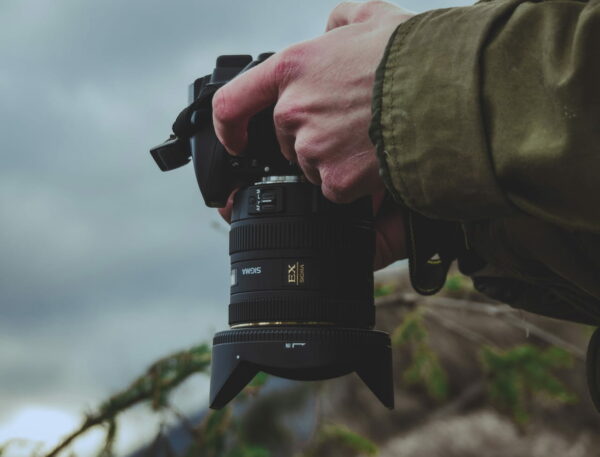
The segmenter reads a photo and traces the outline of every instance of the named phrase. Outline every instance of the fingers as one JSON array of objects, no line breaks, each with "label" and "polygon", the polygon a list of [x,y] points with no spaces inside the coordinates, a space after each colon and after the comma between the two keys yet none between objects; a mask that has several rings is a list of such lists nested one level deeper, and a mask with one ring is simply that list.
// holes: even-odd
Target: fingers
[{"label": "fingers", "polygon": [[298,114],[298,110],[294,108],[286,102],[286,95],[282,95],[279,99],[273,111],[273,119],[275,131],[282,154],[286,159],[297,164],[297,158],[294,146],[296,133],[302,122]]},{"label": "fingers", "polygon": [[387,2],[376,0],[365,2],[343,2],[336,6],[330,15],[327,23],[326,32],[336,28],[355,23],[365,22],[379,14],[383,14],[388,11],[398,12],[401,9]]},{"label": "fingers", "polygon": [[404,223],[402,209],[392,202],[385,201],[376,217],[374,226],[376,235],[375,245],[376,244],[374,263],[374,270],[378,270],[390,264],[407,256]]},{"label": "fingers", "polygon": [[219,140],[231,154],[238,155],[242,153],[247,143],[247,128],[250,118],[264,109],[276,103],[282,85],[294,74],[295,70],[302,58],[297,50],[300,46],[295,46],[281,53],[276,54],[257,66],[238,76],[217,91],[213,98],[213,119],[215,131]]},{"label": "fingers", "polygon": [[370,150],[366,150],[361,153],[346,157],[340,160],[339,157],[334,161],[326,161],[319,165],[319,170],[322,181],[321,187],[323,195],[329,200],[335,203],[349,203],[357,199],[366,195],[373,195],[383,190],[384,186],[380,176],[378,164],[374,151]]},{"label": "fingers", "polygon": [[309,160],[307,160],[306,156],[298,155],[298,164],[302,170],[307,180],[311,183],[318,186],[322,186],[322,180],[321,175],[318,168],[314,166]]},{"label": "fingers", "polygon": [[326,28],[326,32],[327,32],[333,29],[347,25],[351,22],[351,18],[353,14],[357,7],[361,5],[360,3],[356,2],[351,2],[347,1],[341,3],[336,6],[329,16]]},{"label": "fingers", "polygon": [[269,60],[238,76],[217,91],[213,98],[213,120],[215,131],[219,140],[232,155],[242,154],[247,141],[247,128],[250,118],[277,101],[277,86],[272,74],[272,69]]},{"label": "fingers", "polygon": [[231,222],[232,205],[229,204],[229,201],[226,206],[223,208],[218,208],[217,210],[220,215],[226,222],[230,224]]},{"label": "fingers", "polygon": [[221,216],[227,223],[231,223],[231,218],[233,206],[234,198],[236,194],[239,190],[239,188],[235,188],[231,193],[229,196],[225,207],[221,208],[218,208],[218,211]]}]

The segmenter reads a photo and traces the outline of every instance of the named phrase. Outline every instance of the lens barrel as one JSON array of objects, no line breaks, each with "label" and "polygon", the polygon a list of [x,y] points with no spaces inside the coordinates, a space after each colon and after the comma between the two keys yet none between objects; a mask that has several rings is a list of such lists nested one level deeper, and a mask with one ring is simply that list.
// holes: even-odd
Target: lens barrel
[{"label": "lens barrel", "polygon": [[231,299],[229,307],[229,323],[232,329],[216,334],[213,341],[213,366],[211,384],[211,408],[221,408],[232,398],[260,371],[291,379],[308,380],[326,379],[356,371],[386,406],[393,407],[390,340],[386,333],[371,330],[374,324],[373,279],[374,235],[370,196],[348,204],[334,204],[324,198],[319,187],[305,182],[299,176],[271,177],[260,183],[239,190],[235,195],[230,232],[231,282]]},{"label": "lens barrel", "polygon": [[231,278],[231,300],[229,308],[229,325],[234,327],[282,323],[346,326],[368,328],[374,326],[373,280],[372,276],[374,244],[370,199],[366,198],[347,205],[335,205],[324,198],[318,187],[305,183],[299,182],[255,185],[239,191],[235,198],[230,234]]}]

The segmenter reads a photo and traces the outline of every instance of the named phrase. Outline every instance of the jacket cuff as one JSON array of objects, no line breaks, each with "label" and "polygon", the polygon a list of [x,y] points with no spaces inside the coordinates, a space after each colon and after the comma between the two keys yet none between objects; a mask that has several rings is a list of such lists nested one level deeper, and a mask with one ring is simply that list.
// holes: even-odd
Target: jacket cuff
[{"label": "jacket cuff", "polygon": [[481,54],[487,40],[498,21],[504,21],[520,1],[498,1],[491,3],[481,3],[470,7],[436,10],[415,16],[398,27],[390,39],[383,58],[377,70],[373,101],[373,118],[370,131],[372,141],[376,146],[383,180],[396,200],[419,213],[433,219],[458,220],[462,221],[505,216],[514,212],[497,183],[484,129],[482,110]]}]

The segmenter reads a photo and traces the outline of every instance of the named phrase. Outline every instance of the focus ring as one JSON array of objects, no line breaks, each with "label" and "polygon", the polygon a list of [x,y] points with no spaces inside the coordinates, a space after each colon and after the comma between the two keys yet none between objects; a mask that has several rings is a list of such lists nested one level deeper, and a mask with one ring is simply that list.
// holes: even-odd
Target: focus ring
[{"label": "focus ring", "polygon": [[353,225],[349,223],[340,224],[339,221],[330,223],[325,218],[318,222],[297,220],[288,220],[264,223],[257,223],[233,224],[230,232],[229,255],[242,251],[268,249],[319,249],[338,250],[355,249],[357,245],[366,248],[372,245],[372,229]]},{"label": "focus ring", "polygon": [[370,327],[374,324],[375,308],[368,300],[361,301],[321,299],[316,297],[287,297],[283,299],[275,297],[263,297],[256,299],[248,299],[229,305],[229,325],[236,325],[242,323],[269,322],[313,322],[334,323],[338,325],[350,325]]},{"label": "focus ring", "polygon": [[371,330],[340,328],[316,327],[296,327],[274,328],[271,327],[267,328],[238,329],[219,332],[213,337],[213,345],[219,344],[249,342],[270,341],[296,341],[329,342],[337,344],[390,344],[390,339],[387,333]]}]

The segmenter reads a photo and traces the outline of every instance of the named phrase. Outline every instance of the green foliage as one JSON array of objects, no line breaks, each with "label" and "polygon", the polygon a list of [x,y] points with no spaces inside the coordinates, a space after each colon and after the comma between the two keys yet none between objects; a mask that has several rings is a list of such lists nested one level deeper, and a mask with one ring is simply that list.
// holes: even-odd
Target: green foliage
[{"label": "green foliage", "polygon": [[247,443],[244,439],[239,421],[235,420],[233,414],[233,405],[231,404],[220,410],[210,410],[204,419],[194,430],[193,436],[194,440],[185,453],[185,457],[270,457],[270,452],[263,447]]},{"label": "green foliage", "polygon": [[[313,399],[315,384],[298,383],[292,387],[281,390],[273,390],[267,395],[263,396],[257,401],[244,405],[247,409],[238,419],[240,441],[249,444],[259,445],[278,450],[278,455],[285,455],[290,453],[295,437],[293,430],[286,424],[285,417],[291,414],[305,410],[307,404],[313,403]],[[236,403],[241,400],[238,396]]]},{"label": "green foliage", "polygon": [[268,374],[267,374],[263,372],[259,372],[248,385],[248,387],[255,388],[259,388],[263,386],[266,382],[268,378]]},{"label": "green foliage", "polygon": [[268,379],[268,375],[263,372],[259,372],[243,389],[236,397],[237,402],[242,402],[256,395],[264,385]]},{"label": "green foliage", "polygon": [[111,457],[114,455],[113,450],[117,432],[117,424],[115,418],[109,420],[107,424],[107,428],[105,440],[103,447],[97,455],[97,457]]},{"label": "green foliage", "polygon": [[563,403],[571,403],[577,401],[575,395],[567,391],[562,382],[553,375],[553,371],[572,366],[573,358],[568,352],[556,347],[550,347],[544,350],[530,345],[521,345],[509,350],[503,351],[484,346],[481,351],[481,356],[488,379],[488,392],[491,400],[497,408],[510,414],[518,425],[524,426],[529,420],[528,406],[533,395],[542,395]]},{"label": "green foliage", "polygon": [[200,372],[205,372],[210,365],[211,349],[207,344],[201,344],[188,350],[177,353],[162,359],[152,364],[145,374],[136,379],[128,388],[111,397],[108,401],[101,405],[96,416],[106,417],[103,422],[113,418],[116,413],[142,401],[151,400],[152,409],[158,410],[165,406],[168,393],[191,375]]},{"label": "green foliage", "polygon": [[383,285],[378,285],[374,290],[374,297],[376,298],[388,295],[394,292],[395,288],[393,285],[389,284],[381,284]]},{"label": "green foliage", "polygon": [[447,295],[457,297],[463,297],[474,291],[474,288],[471,279],[461,274],[457,273],[448,275],[444,287],[444,291]]},{"label": "green foliage", "polygon": [[[306,404],[306,396],[313,392],[307,385],[300,385],[295,389],[272,393],[248,409],[244,415],[233,416],[232,412],[240,398],[235,400],[222,410],[210,411],[199,426],[195,428],[195,439],[193,444],[188,450],[185,457],[271,457],[270,449],[277,449],[277,443],[290,443],[293,436],[283,425],[281,418],[285,414]],[[375,444],[345,427],[331,424],[326,424],[319,427],[310,446],[300,455],[306,457],[329,455],[360,455],[373,456],[377,454],[377,448]],[[254,379],[257,388],[264,384],[267,376],[260,376]]]},{"label": "green foliage", "polygon": [[446,399],[448,394],[448,385],[446,373],[441,366],[438,358],[429,345],[428,333],[423,323],[423,317],[418,309],[407,314],[401,325],[392,333],[392,344],[395,346],[404,346],[408,347],[411,357],[411,363],[406,369],[403,374],[403,379],[407,386],[416,385],[423,385],[431,398],[437,401],[442,401]]},{"label": "green foliage", "polygon": [[198,441],[207,457],[212,456],[218,457],[222,454],[225,447],[226,433],[231,425],[232,413],[231,405],[220,410],[211,410],[203,422],[200,427]]},{"label": "green foliage", "polygon": [[454,292],[458,292],[463,290],[464,288],[464,279],[462,276],[458,275],[449,275],[446,280],[444,287],[447,291]]},{"label": "green foliage", "polygon": [[270,457],[271,453],[267,449],[257,446],[246,445],[242,445],[235,448],[226,455],[226,457]]},{"label": "green foliage", "polygon": [[320,433],[321,440],[332,441],[336,441],[344,445],[350,449],[369,456],[373,456],[378,453],[378,449],[376,445],[366,438],[352,431],[346,427],[341,425],[330,424],[324,426]]},{"label": "green foliage", "polygon": [[[264,373],[259,373],[233,402],[221,410],[207,412],[200,424],[192,424],[169,404],[169,394],[187,378],[196,373],[207,373],[210,361],[211,349],[206,343],[173,354],[156,362],[126,389],[114,395],[87,416],[82,425],[45,457],[53,457],[66,452],[72,441],[94,426],[106,427],[105,442],[96,457],[112,457],[114,444],[118,429],[118,416],[136,404],[148,403],[154,411],[173,412],[187,425],[192,442],[185,452],[185,457],[271,457],[272,453],[286,455],[282,450],[294,451],[294,435],[281,419],[288,413],[306,406],[307,396],[315,394],[306,383],[297,389],[273,392],[255,402],[246,401],[261,390],[269,377]],[[573,361],[570,353],[555,347],[541,349],[528,344],[503,351],[489,347],[481,348],[481,360],[487,376],[489,399],[498,409],[507,413],[522,427],[529,421],[529,404],[537,394],[560,402],[573,402],[577,400],[554,375],[555,370],[570,367]],[[422,385],[430,397],[438,402],[446,399],[448,394],[447,376],[429,342],[429,334],[424,322],[423,314],[418,308],[406,315],[402,323],[392,334],[392,344],[408,352],[409,363],[403,373],[404,383],[409,386]],[[341,425],[327,423],[319,425],[309,446],[295,457],[319,457],[324,455],[375,456],[378,452],[377,446],[370,440]],[[160,429],[147,455],[158,455],[161,447],[167,451],[167,455],[175,455],[162,423]],[[386,295],[395,291],[391,285],[376,289],[376,296]],[[452,290],[461,290],[451,277],[446,287]],[[16,441],[0,444],[0,457],[6,453],[6,447]],[[31,457],[37,457],[42,454],[39,447],[31,453]]]},{"label": "green foliage", "polygon": [[105,457],[112,455],[112,448],[117,431],[116,419],[119,414],[137,404],[149,402],[155,411],[166,407],[169,393],[186,379],[193,374],[207,371],[210,363],[211,349],[208,344],[202,344],[161,359],[150,366],[146,373],[138,378],[127,388],[111,397],[95,411],[88,414],[79,429],[73,432],[51,451],[47,455],[47,457],[54,457],[66,449],[71,442],[91,428],[100,425],[107,425],[108,428],[104,446],[98,456]]},{"label": "green foliage", "polygon": [[378,447],[373,442],[362,436],[354,432],[345,426],[336,424],[323,424],[319,429],[311,446],[297,457],[309,457],[325,455],[343,455],[347,457],[354,456],[376,456],[378,453]]}]

